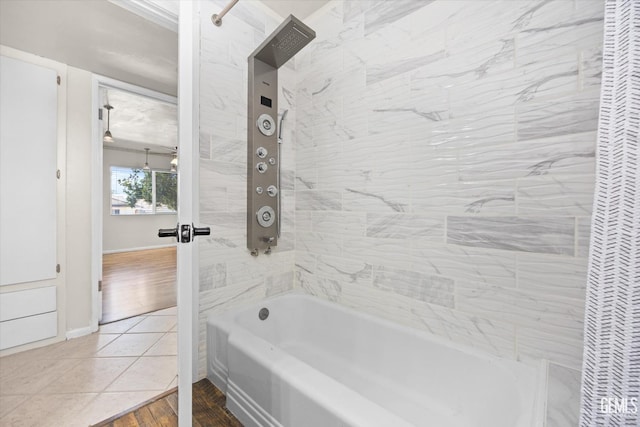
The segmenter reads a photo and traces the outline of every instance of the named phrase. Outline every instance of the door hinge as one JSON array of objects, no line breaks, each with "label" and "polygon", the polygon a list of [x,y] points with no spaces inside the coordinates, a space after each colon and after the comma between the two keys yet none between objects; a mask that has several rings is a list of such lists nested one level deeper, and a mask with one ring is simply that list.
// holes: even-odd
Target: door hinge
[{"label": "door hinge", "polygon": [[101,292],[102,290],[102,280],[99,280],[98,283],[98,292]]},{"label": "door hinge", "polygon": [[58,169],[56,173],[57,180],[58,179],[62,178],[61,177],[61,171]]},{"label": "door hinge", "polygon": [[60,273],[61,269],[61,268],[60,264],[57,264],[56,267],[56,273]]},{"label": "door hinge", "polygon": [[104,109],[100,108],[98,110],[98,118],[99,120],[103,120],[103,110]]},{"label": "door hinge", "polygon": [[61,83],[61,77],[59,76],[57,76],[56,80],[58,85],[62,84]]}]

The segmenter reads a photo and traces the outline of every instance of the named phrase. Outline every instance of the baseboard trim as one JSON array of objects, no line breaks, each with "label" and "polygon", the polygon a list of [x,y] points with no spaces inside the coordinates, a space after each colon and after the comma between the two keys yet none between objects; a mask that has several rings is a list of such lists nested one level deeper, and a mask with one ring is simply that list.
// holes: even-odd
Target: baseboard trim
[{"label": "baseboard trim", "polygon": [[119,253],[131,252],[148,250],[168,248],[169,247],[175,247],[177,246],[176,242],[171,244],[159,245],[154,246],[140,247],[121,249],[111,250],[107,250],[103,251],[103,255]]},{"label": "baseboard trim", "polygon": [[70,330],[66,332],[66,338],[68,339],[72,339],[80,337],[91,334],[92,330],[91,326],[86,326],[88,327],[79,328]]}]

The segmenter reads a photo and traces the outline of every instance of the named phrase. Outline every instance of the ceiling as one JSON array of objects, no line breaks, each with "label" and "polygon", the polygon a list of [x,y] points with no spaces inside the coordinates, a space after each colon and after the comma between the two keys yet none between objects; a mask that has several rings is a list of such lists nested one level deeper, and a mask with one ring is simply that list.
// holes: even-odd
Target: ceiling
[{"label": "ceiling", "polygon": [[279,15],[286,18],[290,13],[302,20],[306,18],[331,0],[262,0],[263,3],[273,10]]},{"label": "ceiling", "polygon": [[51,59],[82,69],[171,95],[177,95],[178,34],[106,0],[79,1],[75,0],[0,0],[0,44]]},{"label": "ceiling", "polygon": [[[177,106],[157,100],[123,91],[112,89],[106,89],[103,94],[103,105],[108,104],[113,107],[110,113],[110,129],[114,142],[104,143],[105,148],[127,148],[141,151],[145,148],[150,148],[152,153],[171,153],[177,145],[178,126],[177,121]],[[106,129],[106,110],[104,110],[104,125]]]}]

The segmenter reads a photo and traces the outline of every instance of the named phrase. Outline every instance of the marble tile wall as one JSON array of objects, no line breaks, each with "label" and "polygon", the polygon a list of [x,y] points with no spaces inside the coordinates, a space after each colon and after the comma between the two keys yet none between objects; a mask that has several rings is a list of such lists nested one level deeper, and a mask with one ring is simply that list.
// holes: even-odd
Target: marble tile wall
[{"label": "marble tile wall", "polygon": [[550,361],[547,426],[574,424],[582,356],[584,299],[594,176],[604,7],[603,0],[423,1],[335,0],[306,21],[318,36],[296,59],[295,200],[295,286],[322,297],[503,356],[526,361],[544,359]]},{"label": "marble tile wall", "polygon": [[279,112],[289,109],[283,133],[286,142],[282,147],[283,239],[270,256],[251,257],[246,247],[246,171],[247,105],[247,57],[280,24],[280,20],[257,2],[239,2],[225,18],[221,27],[214,26],[210,19],[211,15],[218,12],[227,4],[227,0],[200,2],[200,79],[199,83],[200,111],[200,223],[211,227],[211,237],[199,241],[199,306],[198,375],[203,378],[206,374],[206,315],[212,311],[225,310],[235,305],[258,300],[292,289],[294,282],[294,176],[295,164],[294,147],[291,143],[296,121],[295,107],[296,97],[293,63],[289,63],[279,70]]}]

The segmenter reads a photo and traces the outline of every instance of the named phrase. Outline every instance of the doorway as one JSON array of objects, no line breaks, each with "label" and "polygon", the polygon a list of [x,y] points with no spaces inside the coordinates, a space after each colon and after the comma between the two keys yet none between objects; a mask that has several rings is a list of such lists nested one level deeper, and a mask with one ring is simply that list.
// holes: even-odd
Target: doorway
[{"label": "doorway", "polygon": [[148,93],[144,95],[121,88],[101,86],[99,90],[102,129],[100,133],[102,137],[102,245],[101,316],[100,325],[176,306],[176,242],[158,238],[158,229],[175,227],[177,220],[177,109],[174,99],[168,102],[164,96],[160,99]]}]

